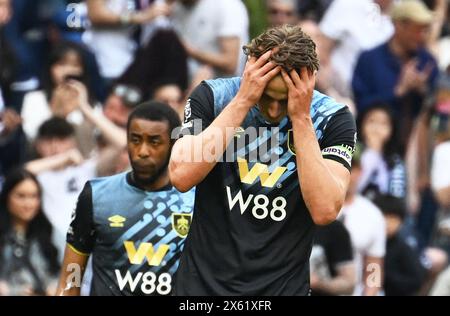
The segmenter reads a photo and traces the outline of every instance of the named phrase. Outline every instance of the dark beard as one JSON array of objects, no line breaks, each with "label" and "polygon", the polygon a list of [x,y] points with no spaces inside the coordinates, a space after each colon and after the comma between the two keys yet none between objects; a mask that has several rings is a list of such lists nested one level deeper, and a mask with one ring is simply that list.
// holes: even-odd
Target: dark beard
[{"label": "dark beard", "polygon": [[155,174],[154,173],[151,177],[145,178],[141,178],[137,177],[136,173],[133,172],[133,180],[140,186],[147,186],[151,185],[158,180],[161,176],[167,172],[167,168],[170,160],[170,154],[166,159],[165,163],[157,170]]}]

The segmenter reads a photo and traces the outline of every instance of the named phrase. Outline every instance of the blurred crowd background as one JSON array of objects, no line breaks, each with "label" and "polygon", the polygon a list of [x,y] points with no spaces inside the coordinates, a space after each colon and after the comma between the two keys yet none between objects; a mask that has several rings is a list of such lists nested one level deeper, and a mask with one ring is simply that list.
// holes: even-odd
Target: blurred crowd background
[{"label": "blurred crowd background", "polygon": [[338,221],[328,226],[318,228],[311,259],[311,286],[315,295],[450,295],[450,270],[447,265],[450,248],[450,11],[449,0],[242,0],[0,0],[0,295],[53,295],[63,255],[65,236],[78,195],[86,180],[129,170],[124,131],[128,114],[138,103],[151,99],[166,102],[183,116],[185,100],[201,80],[240,75],[246,62],[241,47],[268,27],[286,24],[300,24],[316,43],[321,63],[316,89],[349,106],[357,119],[358,136],[350,188]]}]

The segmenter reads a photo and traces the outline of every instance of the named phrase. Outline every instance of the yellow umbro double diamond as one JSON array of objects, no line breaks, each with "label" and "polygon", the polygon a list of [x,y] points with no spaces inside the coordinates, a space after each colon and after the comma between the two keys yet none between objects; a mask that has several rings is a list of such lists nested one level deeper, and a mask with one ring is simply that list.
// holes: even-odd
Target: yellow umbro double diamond
[{"label": "yellow umbro double diamond", "polygon": [[114,216],[108,218],[108,219],[110,222],[110,227],[123,227],[126,220],[127,219],[122,216],[118,215],[114,215]]}]

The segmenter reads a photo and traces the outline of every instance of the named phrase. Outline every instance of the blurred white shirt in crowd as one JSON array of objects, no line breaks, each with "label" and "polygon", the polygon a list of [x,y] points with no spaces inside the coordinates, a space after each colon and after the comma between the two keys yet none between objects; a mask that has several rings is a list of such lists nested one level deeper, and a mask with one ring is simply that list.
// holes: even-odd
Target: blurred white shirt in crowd
[{"label": "blurred white shirt in crowd", "polygon": [[431,182],[433,190],[438,190],[443,189],[450,186],[450,141],[447,141],[436,146],[433,156],[432,164],[431,177]]},{"label": "blurred white shirt in crowd", "polygon": [[339,215],[338,219],[342,221],[349,232],[353,248],[355,269],[357,273],[357,280],[354,292],[354,295],[362,295],[364,287],[363,280],[364,260],[365,256],[382,258],[385,254],[386,248],[386,238],[385,221],[381,212],[371,201],[364,197],[357,195],[351,204],[345,204]]},{"label": "blurred white shirt in crowd", "polygon": [[43,209],[53,228],[53,235],[52,237],[54,244],[57,248],[60,261],[62,263],[66,241],[66,237],[67,231],[71,222],[71,217],[72,213],[75,208],[78,197],[86,182],[96,177],[96,171],[97,159],[90,159],[79,165],[65,168],[61,170],[41,172],[38,176],[38,180],[42,187],[43,193]]},{"label": "blurred white shirt in crowd", "polygon": [[[137,48],[137,44],[133,38],[133,33],[135,29],[133,26],[122,26],[124,27],[104,28],[103,29],[92,27],[83,34],[83,40],[95,55],[98,63],[101,76],[105,78],[112,79],[119,77],[132,62]],[[126,0],[105,0],[106,5],[110,11],[116,14],[122,14],[135,10],[134,1]]]},{"label": "blurred white shirt in crowd", "polygon": [[[0,89],[0,115],[3,112],[4,108],[4,102],[3,100],[1,86]],[[4,127],[4,126],[1,120],[0,121],[0,134],[3,131]]]},{"label": "blurred white shirt in crowd", "polygon": [[[39,90],[26,93],[24,99],[21,112],[21,116],[23,120],[23,129],[26,135],[28,140],[32,141],[36,138],[39,128],[44,122],[52,117],[52,113],[45,94],[43,90]],[[75,110],[70,113],[66,118],[68,122],[74,125],[80,125],[84,119],[82,114],[80,110]]]},{"label": "blurred white shirt in crowd", "polygon": [[394,27],[389,17],[381,12],[377,4],[370,0],[334,0],[329,7],[321,21],[319,26],[322,33],[329,38],[337,42],[336,46],[333,50],[331,56],[331,64],[333,68],[339,75],[349,91],[352,78],[357,59],[362,51],[371,49],[387,41],[394,34]]},{"label": "blurred white shirt in crowd", "polygon": [[[172,21],[175,29],[180,37],[194,47],[209,52],[218,53],[220,50],[218,39],[222,37],[232,37],[236,36],[240,38],[240,47],[247,44],[249,23],[247,12],[245,7],[241,0],[228,0],[224,1],[212,0],[200,0],[197,4],[191,8],[184,6],[177,2],[174,7],[172,17]],[[189,72],[191,76],[196,73],[201,65],[196,61],[190,58],[189,63]],[[245,58],[242,49],[240,48],[239,64],[236,75],[240,75],[245,64]],[[215,74],[219,77],[222,76],[219,72]]]}]

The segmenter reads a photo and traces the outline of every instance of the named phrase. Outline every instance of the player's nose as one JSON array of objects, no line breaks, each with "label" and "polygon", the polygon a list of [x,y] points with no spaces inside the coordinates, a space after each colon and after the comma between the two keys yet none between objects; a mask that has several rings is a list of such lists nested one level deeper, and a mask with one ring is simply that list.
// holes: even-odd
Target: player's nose
[{"label": "player's nose", "polygon": [[274,101],[270,103],[268,109],[268,113],[270,117],[278,117],[280,116],[282,111],[282,107],[279,101]]}]

